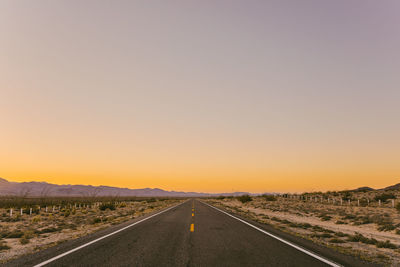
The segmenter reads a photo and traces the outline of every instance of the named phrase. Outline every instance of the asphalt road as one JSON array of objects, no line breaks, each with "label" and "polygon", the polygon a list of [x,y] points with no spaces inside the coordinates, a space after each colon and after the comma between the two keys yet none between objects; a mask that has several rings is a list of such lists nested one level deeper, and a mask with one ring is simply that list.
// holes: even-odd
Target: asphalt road
[{"label": "asphalt road", "polygon": [[[308,266],[329,266],[328,264],[262,232],[197,200],[190,200],[182,204],[86,246],[64,256],[47,263],[46,266]],[[34,266],[87,243],[100,237],[101,233],[89,238],[52,248],[39,253],[24,257],[8,264],[10,266]],[[318,248],[317,254],[326,259],[326,255],[334,258],[334,262],[347,266],[361,266],[369,265],[355,259],[350,258],[324,248]],[[301,239],[292,241],[302,243]],[[107,231],[111,234],[116,229]],[[256,223],[251,224],[262,227]]]}]

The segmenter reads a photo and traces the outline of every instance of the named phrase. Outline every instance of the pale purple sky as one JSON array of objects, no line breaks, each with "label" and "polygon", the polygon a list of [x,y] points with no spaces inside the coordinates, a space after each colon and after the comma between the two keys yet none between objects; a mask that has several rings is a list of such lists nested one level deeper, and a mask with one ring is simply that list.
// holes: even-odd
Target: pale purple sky
[{"label": "pale purple sky", "polygon": [[[86,183],[92,183],[102,172],[107,178],[115,174],[115,179],[103,179],[104,183],[120,185],[162,185],[167,188],[202,190],[223,190],[223,184],[234,176],[234,190],[314,190],[316,177],[321,177],[327,187],[338,187],[331,177],[338,177],[350,187],[364,183],[379,186],[393,182],[400,177],[400,1],[320,1],[53,1],[0,1],[0,124],[1,176],[27,180],[37,177],[54,181],[67,181],[67,177],[89,177]],[[103,165],[113,161],[111,168],[98,170],[93,166]],[[53,160],[60,164],[53,168],[45,167]],[[184,178],[198,182],[186,183]]]}]

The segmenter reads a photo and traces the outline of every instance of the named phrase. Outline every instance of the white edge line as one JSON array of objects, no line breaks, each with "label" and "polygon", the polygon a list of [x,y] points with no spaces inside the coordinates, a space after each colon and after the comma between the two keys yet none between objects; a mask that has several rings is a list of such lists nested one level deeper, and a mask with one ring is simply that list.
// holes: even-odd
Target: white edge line
[{"label": "white edge line", "polygon": [[283,239],[260,228],[251,224],[246,221],[236,217],[207,203],[200,201],[200,202],[221,212],[255,229],[265,234],[282,242],[302,252],[319,260],[331,266],[338,267],[342,267],[342,265],[340,265],[332,261],[326,259],[316,254],[301,247]]},{"label": "white edge line", "polygon": [[149,219],[181,205],[187,202],[188,201],[184,201],[184,202],[161,211],[157,213],[147,217],[139,221],[133,223],[120,229],[108,234],[96,239],[77,247],[52,258],[49,259],[36,265],[33,266],[35,267],[40,267],[45,265],[56,260],[74,252],[83,248],[99,241],[115,234],[125,230],[133,226]]}]

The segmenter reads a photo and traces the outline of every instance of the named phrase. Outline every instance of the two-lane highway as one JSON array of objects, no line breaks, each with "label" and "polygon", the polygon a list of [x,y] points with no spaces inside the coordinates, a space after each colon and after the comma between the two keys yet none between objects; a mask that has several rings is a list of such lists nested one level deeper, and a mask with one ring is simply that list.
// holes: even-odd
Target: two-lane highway
[{"label": "two-lane highway", "polygon": [[335,266],[335,262],[310,255],[296,248],[266,234],[208,205],[197,200],[189,200],[164,212],[154,215],[147,219],[128,226],[118,232],[113,232],[104,237],[99,238],[77,245],[73,250],[53,249],[48,253],[43,253],[23,258],[8,264],[12,266],[33,266],[37,265],[56,266],[329,266]]}]

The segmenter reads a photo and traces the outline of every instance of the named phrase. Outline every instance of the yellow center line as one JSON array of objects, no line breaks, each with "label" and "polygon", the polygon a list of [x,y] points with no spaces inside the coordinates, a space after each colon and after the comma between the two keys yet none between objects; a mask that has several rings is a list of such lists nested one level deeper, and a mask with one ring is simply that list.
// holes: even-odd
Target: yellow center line
[{"label": "yellow center line", "polygon": [[190,227],[190,231],[193,232],[194,232],[194,223],[192,223]]},{"label": "yellow center line", "polygon": [[192,217],[194,217],[194,213],[192,213]]}]

